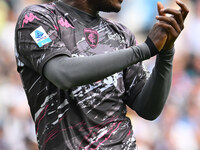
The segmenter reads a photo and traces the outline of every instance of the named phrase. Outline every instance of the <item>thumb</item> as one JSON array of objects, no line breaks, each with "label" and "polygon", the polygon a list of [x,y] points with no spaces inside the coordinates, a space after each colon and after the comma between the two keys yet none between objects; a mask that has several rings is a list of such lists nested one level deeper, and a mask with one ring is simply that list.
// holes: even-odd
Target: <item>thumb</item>
[{"label": "thumb", "polygon": [[164,15],[166,14],[161,11],[164,7],[162,3],[160,2],[157,3],[157,8],[159,16],[166,16]]}]

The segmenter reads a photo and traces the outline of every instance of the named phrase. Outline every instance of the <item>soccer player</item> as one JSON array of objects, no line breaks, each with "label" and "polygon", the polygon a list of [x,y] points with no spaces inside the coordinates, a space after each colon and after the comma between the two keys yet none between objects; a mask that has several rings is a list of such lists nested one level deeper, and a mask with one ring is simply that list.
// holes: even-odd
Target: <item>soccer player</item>
[{"label": "soccer player", "polygon": [[[126,104],[140,115],[144,119],[152,120],[158,117],[162,110],[168,95],[171,83],[172,69],[172,63],[174,52],[174,43],[184,27],[184,20],[187,16],[188,10],[184,3],[177,1],[180,10],[165,8],[158,2],[158,9],[159,15],[156,17],[158,21],[151,30],[145,42],[137,45],[135,37],[126,27],[120,24],[112,22],[98,15],[98,11],[113,12],[118,12],[121,8],[122,0],[64,0],[62,1],[57,1],[47,4],[29,6],[23,10],[17,22],[15,38],[16,42],[16,49],[17,69],[21,76],[33,119],[34,119],[39,148],[41,150],[132,150],[137,149],[135,138],[134,138],[130,119],[126,117]],[[149,77],[143,66],[142,61],[150,58],[150,57],[157,55],[155,66]]]}]

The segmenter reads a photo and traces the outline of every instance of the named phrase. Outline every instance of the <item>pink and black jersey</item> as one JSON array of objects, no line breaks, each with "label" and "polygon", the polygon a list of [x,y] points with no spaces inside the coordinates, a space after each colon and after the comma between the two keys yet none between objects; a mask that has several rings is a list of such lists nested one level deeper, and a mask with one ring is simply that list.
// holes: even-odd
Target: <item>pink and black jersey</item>
[{"label": "pink and black jersey", "polygon": [[41,150],[132,150],[136,149],[135,138],[134,138],[130,119],[126,117],[126,106],[129,102],[127,97],[131,95],[131,99],[134,99],[143,87],[147,77],[146,73],[143,68],[141,63],[136,64],[124,70],[106,78],[91,84],[77,87],[73,89],[65,90],[59,89],[45,78],[43,74],[43,69],[46,62],[54,57],[61,55],[65,55],[69,57],[82,57],[117,51],[135,45],[135,38],[128,29],[119,24],[113,23],[99,16],[94,17],[91,21],[87,21],[80,16],[75,9],[60,1],[54,3],[30,6],[25,9],[20,16],[16,28],[16,58],[18,68],[28,100],[35,126],[39,148]]}]

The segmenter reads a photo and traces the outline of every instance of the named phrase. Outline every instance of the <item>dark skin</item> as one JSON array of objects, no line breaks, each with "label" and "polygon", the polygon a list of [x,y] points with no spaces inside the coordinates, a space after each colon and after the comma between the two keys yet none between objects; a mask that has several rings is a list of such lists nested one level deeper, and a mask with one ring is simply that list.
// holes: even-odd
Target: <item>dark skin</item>
[{"label": "dark skin", "polygon": [[121,4],[123,0],[95,0],[97,1],[93,0],[64,0],[62,1],[69,5],[70,5],[83,11],[94,16],[95,16],[100,12],[98,11],[111,12],[119,12],[121,9]]},{"label": "dark skin", "polygon": [[[189,11],[185,4],[178,0],[176,2],[180,9],[178,10],[170,8],[164,8],[164,7],[159,1],[157,5],[159,16],[155,16],[158,21],[153,27],[149,33],[149,35],[148,35],[155,45],[156,47],[159,51],[163,50],[167,50],[171,49],[174,45],[174,43],[181,32],[184,28],[184,21]],[[120,11],[121,7],[121,4],[123,0],[75,0],[63,0],[66,4],[70,5],[79,9],[85,12],[94,16],[96,16],[97,15],[99,11],[110,12],[116,12]],[[165,14],[170,14],[171,16],[170,17]]]},{"label": "dark skin", "polygon": [[[180,7],[180,9],[178,10],[173,9],[169,8],[164,9],[164,6],[160,3],[158,3],[158,10],[159,16],[156,16],[156,19],[159,20],[158,24],[166,30],[168,34],[168,38],[164,46],[164,49],[169,49],[173,47],[175,41],[181,32],[184,28],[184,21],[186,18],[189,12],[189,11],[185,4],[182,2],[178,0],[176,2]],[[169,17],[168,17],[165,15],[168,14],[173,15]]]}]

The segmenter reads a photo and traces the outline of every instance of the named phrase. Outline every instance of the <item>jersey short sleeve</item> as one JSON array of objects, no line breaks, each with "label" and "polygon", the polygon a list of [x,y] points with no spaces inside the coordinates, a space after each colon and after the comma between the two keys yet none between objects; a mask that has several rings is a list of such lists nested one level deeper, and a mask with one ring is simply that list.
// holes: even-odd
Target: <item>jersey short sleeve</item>
[{"label": "jersey short sleeve", "polygon": [[[70,52],[66,47],[59,35],[59,30],[56,21],[56,15],[54,15],[53,11],[51,11],[47,9],[41,5],[36,5],[25,9],[22,13],[18,20],[15,33],[16,47],[16,55],[18,63],[27,66],[32,69],[41,74],[45,63],[52,58],[58,55],[66,55],[71,56]],[[20,67],[18,64],[18,69]]]},{"label": "jersey short sleeve", "polygon": [[135,35],[125,26],[119,23],[117,25],[118,30],[123,34],[121,35],[123,35],[126,42],[126,48],[130,47],[131,46],[135,46],[137,42],[136,41]]}]

